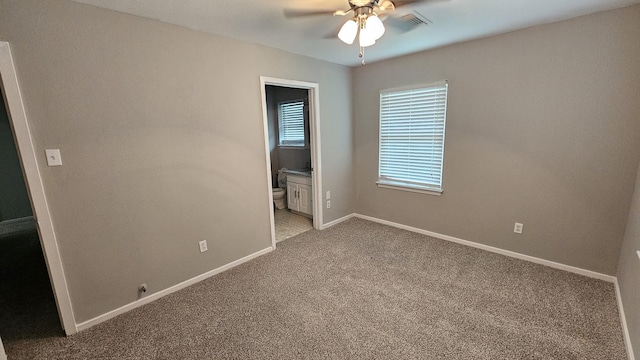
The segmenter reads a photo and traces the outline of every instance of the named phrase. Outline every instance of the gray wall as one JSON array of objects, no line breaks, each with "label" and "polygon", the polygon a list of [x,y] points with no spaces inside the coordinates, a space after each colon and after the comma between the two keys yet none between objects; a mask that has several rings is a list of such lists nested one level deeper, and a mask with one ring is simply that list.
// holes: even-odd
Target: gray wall
[{"label": "gray wall", "polygon": [[[323,185],[336,194],[335,206],[324,211],[324,220],[329,221],[354,212],[352,164],[351,85],[349,68],[269,48],[196,32],[188,29],[68,1],[0,0],[0,40],[10,42],[37,155],[47,148],[61,148],[64,166],[45,167],[44,157],[38,159],[77,322],[85,321],[136,300],[138,284],[146,282],[151,294],[270,246],[269,209],[259,75],[319,83],[322,142]],[[200,254],[197,242],[208,239],[210,251]]]},{"label": "gray wall", "polygon": [[[332,209],[324,209],[325,223],[356,212],[604,273],[615,274],[640,155],[640,77],[639,6],[589,16],[351,69],[301,56],[68,1],[0,0],[0,41],[10,41],[36,152],[43,155],[45,148],[61,148],[64,166],[48,168],[41,157],[39,163],[77,319],[80,323],[137,299],[137,285],[145,281],[153,293],[270,246],[268,199],[259,75],[320,83],[321,145],[324,190],[332,191]],[[443,196],[437,197],[377,188],[377,106],[379,89],[440,80],[450,79],[450,91]],[[209,239],[209,252],[199,254],[197,241]],[[525,223],[523,235],[512,234],[514,221]],[[630,320],[638,317],[629,309]]]},{"label": "gray wall", "polygon": [[[640,5],[541,26],[355,68],[353,89],[355,121],[357,212],[371,216],[610,275],[615,273],[640,155],[640,27]],[[445,79],[450,80],[443,180],[444,195],[438,197],[376,187],[378,152],[378,106],[380,89],[433,82]],[[524,223],[524,234],[513,234],[515,221]]]},{"label": "gray wall", "polygon": [[21,168],[11,128],[5,106],[3,98],[0,93],[0,221],[20,218],[33,215]]},{"label": "gray wall", "polygon": [[631,208],[629,212],[628,221],[625,233],[619,260],[617,276],[628,328],[635,356],[640,356],[640,260],[635,252],[640,250],[640,168],[636,180],[635,190],[633,195]]}]

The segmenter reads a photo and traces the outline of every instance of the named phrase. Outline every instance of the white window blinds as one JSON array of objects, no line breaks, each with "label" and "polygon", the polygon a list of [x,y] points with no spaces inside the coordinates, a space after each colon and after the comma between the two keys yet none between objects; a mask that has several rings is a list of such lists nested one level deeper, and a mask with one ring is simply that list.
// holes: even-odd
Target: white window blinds
[{"label": "white window blinds", "polygon": [[279,146],[305,147],[304,109],[304,101],[300,100],[290,102],[284,102],[278,103]]},{"label": "white window blinds", "polygon": [[429,191],[442,192],[442,176],[448,83],[443,82],[425,87],[395,90],[383,90],[380,94],[380,128],[379,151],[379,177],[378,184],[390,186]]}]

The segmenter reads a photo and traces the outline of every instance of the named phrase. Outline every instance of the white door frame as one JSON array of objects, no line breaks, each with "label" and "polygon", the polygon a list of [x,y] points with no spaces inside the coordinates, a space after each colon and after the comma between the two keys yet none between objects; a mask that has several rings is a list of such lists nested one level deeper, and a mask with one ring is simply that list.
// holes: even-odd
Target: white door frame
[{"label": "white door frame", "polygon": [[268,187],[272,246],[275,251],[276,246],[275,229],[273,204],[271,166],[269,143],[268,122],[268,117],[266,99],[266,86],[270,85],[293,88],[306,89],[309,93],[309,122],[311,142],[311,165],[313,169],[312,176],[313,221],[313,225],[314,229],[321,229],[323,222],[321,160],[320,127],[319,100],[319,84],[316,83],[261,76],[260,79],[262,100],[263,116],[263,125],[265,146],[266,162],[266,174]]},{"label": "white door frame", "polygon": [[7,360],[7,356],[4,349],[1,338],[0,339],[0,360]]},{"label": "white door frame", "polygon": [[48,270],[61,324],[67,335],[75,334],[77,330],[69,293],[60,255],[40,173],[37,163],[37,158],[29,128],[9,44],[5,42],[0,42],[0,84],[3,90],[6,108],[16,144],[24,176],[39,234],[41,245]]}]

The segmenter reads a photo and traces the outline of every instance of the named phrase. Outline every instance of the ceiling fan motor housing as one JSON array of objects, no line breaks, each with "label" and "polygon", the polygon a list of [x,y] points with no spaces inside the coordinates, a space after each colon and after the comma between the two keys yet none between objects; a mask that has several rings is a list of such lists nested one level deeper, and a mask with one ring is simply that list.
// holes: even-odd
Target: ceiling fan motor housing
[{"label": "ceiling fan motor housing", "polygon": [[356,16],[359,17],[365,17],[365,18],[372,14],[373,14],[373,8],[368,6],[364,6],[362,7],[356,8],[354,11]]}]

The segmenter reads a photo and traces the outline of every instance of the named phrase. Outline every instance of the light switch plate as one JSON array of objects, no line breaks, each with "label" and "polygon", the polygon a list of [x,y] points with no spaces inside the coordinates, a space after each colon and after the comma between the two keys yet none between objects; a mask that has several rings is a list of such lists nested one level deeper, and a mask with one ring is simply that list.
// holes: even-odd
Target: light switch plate
[{"label": "light switch plate", "polygon": [[59,149],[47,149],[45,150],[47,161],[47,165],[50,166],[61,166],[62,164],[61,154]]}]

